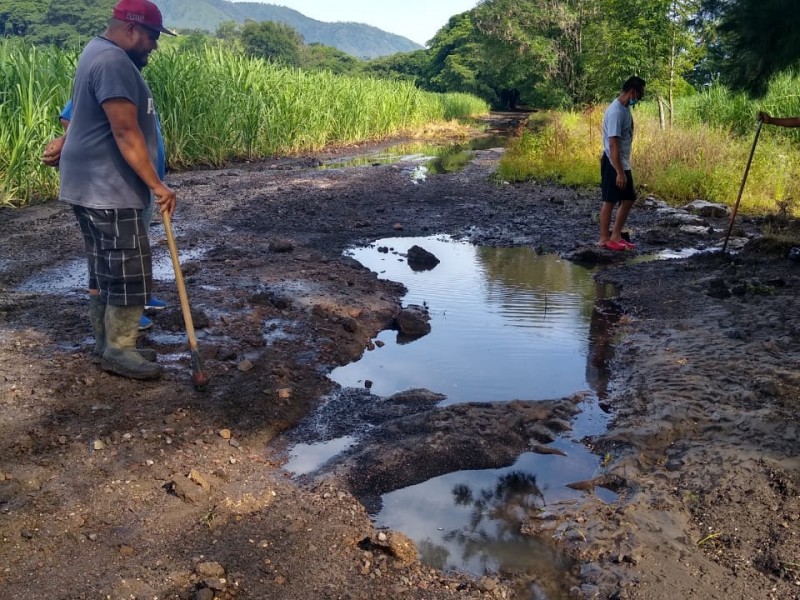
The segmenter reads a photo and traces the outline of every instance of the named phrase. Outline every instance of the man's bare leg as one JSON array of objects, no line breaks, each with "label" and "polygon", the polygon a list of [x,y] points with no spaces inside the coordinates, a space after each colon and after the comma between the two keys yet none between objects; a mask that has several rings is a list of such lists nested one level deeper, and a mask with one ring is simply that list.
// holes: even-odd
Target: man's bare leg
[{"label": "man's bare leg", "polygon": [[609,202],[603,201],[600,213],[600,233],[598,245],[603,246],[609,239],[609,235],[612,211],[613,211],[613,203]]},{"label": "man's bare leg", "polygon": [[[629,213],[634,202],[631,200],[625,200],[621,202],[616,214],[614,222],[614,228],[610,239],[617,242],[621,241],[621,234]],[[602,212],[601,214],[601,223],[602,221]]]}]

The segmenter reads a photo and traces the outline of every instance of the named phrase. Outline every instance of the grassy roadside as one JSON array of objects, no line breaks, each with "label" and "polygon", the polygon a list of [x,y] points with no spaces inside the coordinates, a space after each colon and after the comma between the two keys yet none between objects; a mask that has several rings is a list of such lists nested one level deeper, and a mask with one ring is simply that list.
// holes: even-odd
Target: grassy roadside
[{"label": "grassy roadside", "polygon": [[[786,101],[795,98],[784,93],[788,83],[774,91],[761,103],[717,90],[686,99],[679,103],[674,127],[662,129],[653,104],[635,109],[636,131],[632,159],[635,180],[642,193],[650,193],[673,204],[679,204],[699,199],[729,204],[735,203],[756,130],[758,111],[764,109],[774,115],[800,114],[800,107]],[[498,176],[508,182],[528,179],[555,180],[567,185],[599,186],[600,129],[605,106],[578,112],[537,113],[533,116],[526,131],[518,138],[502,161]],[[756,150],[741,203],[741,210],[753,214],[800,214],[800,158],[797,131],[764,125]]]}]

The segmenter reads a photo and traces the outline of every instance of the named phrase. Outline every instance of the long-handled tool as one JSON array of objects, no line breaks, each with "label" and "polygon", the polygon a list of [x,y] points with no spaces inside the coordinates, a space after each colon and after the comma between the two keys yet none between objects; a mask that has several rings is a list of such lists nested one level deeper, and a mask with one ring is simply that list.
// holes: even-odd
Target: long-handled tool
[{"label": "long-handled tool", "polygon": [[193,386],[198,390],[205,389],[210,379],[203,371],[202,361],[198,351],[197,341],[188,299],[173,233],[169,213],[161,212],[172,262],[188,339],[191,361]]},{"label": "long-handled tool", "polygon": [[722,250],[725,254],[728,243],[733,227],[745,186],[762,126],[763,122],[759,120],[755,136],[743,177],[736,202],[730,218],[730,220]]}]

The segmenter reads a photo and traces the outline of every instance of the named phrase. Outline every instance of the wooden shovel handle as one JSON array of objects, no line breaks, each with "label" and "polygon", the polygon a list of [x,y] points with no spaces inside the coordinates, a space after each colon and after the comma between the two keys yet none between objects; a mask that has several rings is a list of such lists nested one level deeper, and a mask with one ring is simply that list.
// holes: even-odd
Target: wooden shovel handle
[{"label": "wooden shovel handle", "polygon": [[193,324],[188,297],[178,256],[178,252],[173,233],[169,214],[166,212],[161,213],[174,272],[188,339],[188,344],[191,351],[197,351],[197,341]]}]

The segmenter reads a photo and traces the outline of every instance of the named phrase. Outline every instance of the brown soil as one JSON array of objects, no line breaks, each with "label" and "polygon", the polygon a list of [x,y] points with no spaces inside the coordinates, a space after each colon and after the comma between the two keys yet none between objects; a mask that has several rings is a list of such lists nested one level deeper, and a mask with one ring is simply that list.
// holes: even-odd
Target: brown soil
[{"label": "brown soil", "polygon": [[[167,281],[156,290],[171,306],[155,317],[154,333],[141,339],[159,352],[167,373],[159,382],[138,383],[101,372],[93,360],[82,280],[66,293],[24,292],[28,279],[81,258],[81,238],[69,208],[57,203],[0,213],[0,535],[0,597],[17,599],[174,598],[308,599],[325,598],[588,598],[675,599],[800,598],[800,371],[800,263],[787,259],[790,245],[764,233],[798,236],[796,223],[738,218],[735,237],[749,243],[735,256],[709,253],[686,259],[638,263],[595,248],[597,193],[534,183],[506,185],[490,179],[501,153],[481,150],[465,170],[415,183],[403,164],[323,170],[314,167],[331,156],[285,159],[168,176],[181,201],[174,219],[178,247],[193,256],[183,264],[210,387],[204,392],[193,391],[177,293]],[[341,256],[348,246],[390,236],[446,233],[489,245],[527,245],[582,261],[610,263],[598,276],[617,285],[616,351],[606,406],[615,419],[606,434],[586,441],[598,454],[601,476],[594,484],[614,488],[620,499],[603,504],[587,483],[584,499],[529,514],[519,526],[574,558],[574,567],[557,582],[507,572],[483,578],[438,572],[417,563],[415,551],[400,533],[374,531],[366,510],[381,494],[450,470],[508,465],[529,443],[536,426],[567,427],[578,400],[433,408],[426,394],[382,400],[381,415],[369,417],[388,431],[327,475],[299,484],[282,471],[287,438],[335,387],[324,374],[359,357],[377,332],[393,326],[404,290]],[[722,238],[727,220],[705,216],[687,230],[684,213],[671,213],[650,200],[635,207],[629,222],[639,256],[669,247],[710,247]],[[157,257],[167,254],[159,225],[152,232]]]}]

